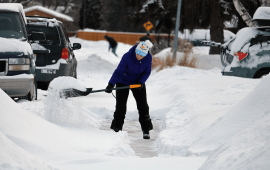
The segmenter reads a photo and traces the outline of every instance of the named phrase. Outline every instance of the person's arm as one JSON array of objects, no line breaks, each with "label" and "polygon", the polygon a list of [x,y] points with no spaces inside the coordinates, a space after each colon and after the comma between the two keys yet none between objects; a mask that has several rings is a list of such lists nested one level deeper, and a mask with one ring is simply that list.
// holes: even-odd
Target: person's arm
[{"label": "person's arm", "polygon": [[152,58],[152,56],[150,53],[149,55],[148,58],[149,56],[148,62],[146,68],[142,74],[141,75],[139,79],[137,80],[143,84],[145,84],[146,81],[149,77],[151,73]]},{"label": "person's arm", "polygon": [[126,58],[130,56],[129,55],[127,52],[122,58],[117,68],[114,72],[109,82],[110,83],[113,85],[115,85],[118,81],[120,79],[124,76],[127,66],[128,65],[126,61]]}]

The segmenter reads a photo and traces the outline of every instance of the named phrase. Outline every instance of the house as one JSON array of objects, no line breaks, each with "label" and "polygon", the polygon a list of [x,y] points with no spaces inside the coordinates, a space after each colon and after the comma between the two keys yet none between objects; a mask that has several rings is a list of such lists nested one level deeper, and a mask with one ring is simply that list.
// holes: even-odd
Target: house
[{"label": "house", "polygon": [[31,6],[33,7],[25,8],[24,11],[26,16],[37,16],[46,17],[55,18],[63,23],[67,31],[73,31],[74,29],[74,19],[71,17],[65,14],[57,12],[42,6]]}]

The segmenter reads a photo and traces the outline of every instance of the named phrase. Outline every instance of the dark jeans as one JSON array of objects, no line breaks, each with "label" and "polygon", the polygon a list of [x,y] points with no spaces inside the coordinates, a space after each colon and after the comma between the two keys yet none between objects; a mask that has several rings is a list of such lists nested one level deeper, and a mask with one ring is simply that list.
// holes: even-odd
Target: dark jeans
[{"label": "dark jeans", "polygon": [[116,45],[116,46],[112,48],[112,53],[116,56],[117,56],[116,51],[118,45]]},{"label": "dark jeans", "polygon": [[[141,125],[141,128],[143,132],[148,132],[153,129],[153,126],[150,118],[149,111],[149,107],[147,103],[146,89],[145,84],[142,89],[139,90],[135,88],[136,89],[131,89],[132,92],[137,104],[137,108],[139,113],[139,121]],[[116,128],[120,130],[122,130],[126,113],[127,108],[126,106],[129,93],[129,89],[122,89],[120,90],[116,90],[116,109],[114,113],[114,120],[113,120],[111,125],[111,129],[115,129]],[[125,85],[117,82],[116,87],[117,87],[127,86]]]}]

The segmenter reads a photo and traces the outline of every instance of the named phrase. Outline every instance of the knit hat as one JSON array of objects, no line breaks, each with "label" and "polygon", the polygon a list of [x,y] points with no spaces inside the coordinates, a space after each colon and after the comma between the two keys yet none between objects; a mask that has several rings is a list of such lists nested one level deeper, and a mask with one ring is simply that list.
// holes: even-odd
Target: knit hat
[{"label": "knit hat", "polygon": [[140,42],[137,46],[135,50],[136,54],[143,56],[143,57],[147,55],[150,48],[152,48],[153,44],[148,40],[144,41],[146,42]]}]

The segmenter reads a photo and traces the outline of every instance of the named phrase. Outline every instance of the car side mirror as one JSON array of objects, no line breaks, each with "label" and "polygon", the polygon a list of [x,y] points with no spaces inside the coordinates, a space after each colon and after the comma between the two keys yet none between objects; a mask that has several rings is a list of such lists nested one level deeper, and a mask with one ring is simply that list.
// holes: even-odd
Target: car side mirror
[{"label": "car side mirror", "polygon": [[73,48],[72,46],[73,50],[81,49],[81,44],[79,43],[73,43]]},{"label": "car side mirror", "polygon": [[45,34],[42,32],[31,32],[30,36],[30,40],[37,41],[47,40],[46,39]]}]

